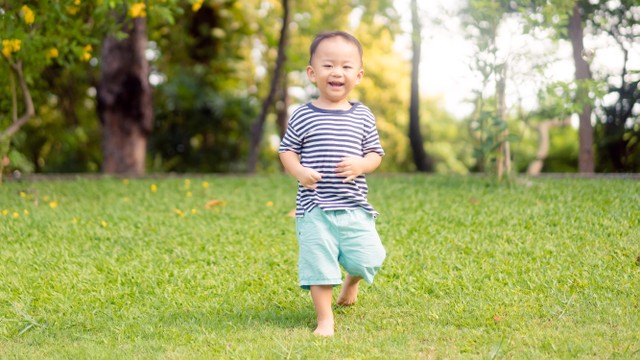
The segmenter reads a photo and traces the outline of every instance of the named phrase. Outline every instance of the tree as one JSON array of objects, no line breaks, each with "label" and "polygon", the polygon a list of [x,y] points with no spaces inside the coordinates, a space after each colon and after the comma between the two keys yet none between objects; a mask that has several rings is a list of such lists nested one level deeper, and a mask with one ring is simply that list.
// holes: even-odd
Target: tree
[{"label": "tree", "polygon": [[118,40],[113,34],[103,41],[101,78],[98,88],[98,111],[103,128],[103,169],[104,173],[140,175],[145,172],[145,162],[147,139],[152,129],[151,88],[149,82],[149,65],[144,53],[147,48],[146,15],[143,10],[133,7],[129,12],[132,18],[128,20],[122,13],[114,15],[123,26],[126,37]]},{"label": "tree", "polygon": [[[583,23],[580,5],[575,1],[568,23],[568,35],[572,45],[575,68],[575,79],[580,85],[584,84],[592,79],[591,73],[589,65],[583,56],[584,52],[584,47],[583,40],[584,36],[583,29]],[[579,114],[579,136],[580,140],[579,165],[579,173],[593,173],[595,168],[593,152],[593,128],[591,122],[592,105],[586,102]],[[588,97],[588,89],[584,86],[580,86],[580,90],[578,94],[579,99]]]},{"label": "tree", "polygon": [[[85,73],[91,73],[93,67],[99,64],[94,52],[109,34],[121,41],[128,34],[121,32],[120,23],[113,21],[112,14],[117,12],[128,18],[138,17],[147,8],[143,2],[133,3],[123,0],[103,2],[82,2],[75,0],[51,1],[39,0],[20,7],[14,4],[0,5],[0,13],[2,24],[3,57],[14,63],[21,62],[26,85],[30,91],[36,111],[44,109],[49,110],[59,105],[49,100],[57,95],[52,91],[60,76],[67,74],[66,70],[84,67]],[[171,21],[176,0],[165,0],[160,2],[152,2],[148,4],[154,16],[162,21]],[[65,98],[61,101],[64,113],[69,115],[74,105]],[[75,84],[76,87],[86,86],[85,91],[95,84],[89,83]],[[0,114],[0,126],[5,126],[6,121]],[[0,107],[5,108],[6,103],[0,100]],[[0,74],[4,74],[5,67],[0,67]],[[65,122],[65,117],[61,117],[58,121]],[[0,77],[0,85],[5,77]]]},{"label": "tree", "polygon": [[[9,64],[11,71],[10,77],[11,81],[12,105],[12,110],[11,115],[12,123],[5,129],[0,132],[0,183],[2,182],[3,176],[3,171],[9,150],[11,139],[31,118],[35,116],[35,111],[33,101],[23,73],[21,61],[11,62],[6,56],[5,59]],[[17,102],[16,83],[18,81],[24,102],[24,113],[18,118]]]},{"label": "tree", "polygon": [[598,170],[603,171],[623,172],[640,171],[640,120],[638,107],[640,103],[640,73],[629,66],[633,59],[634,50],[637,57],[637,40],[640,36],[640,20],[637,16],[640,12],[640,4],[634,1],[625,0],[620,2],[617,6],[600,6],[594,10],[590,27],[596,32],[607,35],[619,50],[622,58],[622,65],[618,74],[597,74],[598,77],[606,78],[608,83],[608,95],[616,100],[610,103],[601,102],[596,109],[597,121],[596,125]]},{"label": "tree", "polygon": [[[0,81],[2,92],[12,94],[10,101],[0,100],[0,129],[5,129],[0,132],[0,177],[7,160],[7,153],[11,152],[12,138],[32,119],[37,116],[38,105],[46,99],[41,88],[43,84],[39,75],[44,73],[48,67],[56,66],[64,68],[79,63],[86,63],[92,56],[93,45],[99,42],[100,34],[110,29],[110,24],[100,20],[114,2],[95,4],[90,3],[79,5],[73,0],[59,2],[35,1],[21,6],[16,2],[0,5],[2,52],[2,66],[0,66]],[[9,90],[5,92],[7,84],[2,84],[6,78],[10,80]],[[11,108],[11,116],[4,115],[5,108]],[[86,17],[87,12],[93,16]],[[18,113],[24,114],[18,117]]]},{"label": "tree", "polygon": [[418,12],[416,0],[411,0],[412,28],[412,47],[413,51],[412,58],[411,89],[411,97],[409,111],[409,136],[414,162],[418,171],[423,172],[433,172],[433,162],[424,149],[424,141],[421,133],[420,120],[420,113],[419,72],[421,52],[421,25]]},{"label": "tree", "polygon": [[259,117],[252,126],[248,168],[248,173],[255,173],[257,165],[261,140],[263,133],[264,126],[269,109],[272,105],[286,76],[283,72],[286,60],[286,53],[285,51],[287,42],[289,25],[289,4],[288,0],[281,0],[282,8],[282,21],[280,35],[278,43],[277,57],[269,91],[268,96],[264,99]]},{"label": "tree", "polygon": [[[477,171],[488,171],[487,164],[494,163],[493,169],[499,181],[506,175],[509,176],[511,171],[511,156],[509,143],[513,138],[508,132],[506,101],[507,72],[509,59],[499,48],[497,42],[498,33],[503,19],[510,10],[507,4],[493,0],[472,0],[464,11],[466,28],[470,35],[474,38],[476,49],[471,67],[480,76],[482,86],[475,90],[474,110],[469,122],[469,128],[475,141],[475,151],[477,159]],[[489,95],[489,88],[493,88],[493,96]]]},{"label": "tree", "polygon": [[[624,64],[620,77],[609,74],[600,75],[600,80],[609,76],[610,93],[614,93],[630,84],[633,90],[633,81],[638,79],[627,72],[627,52],[639,35],[637,15],[640,7],[635,0],[623,0],[616,3],[607,1],[567,0],[557,1],[552,4],[546,1],[518,1],[518,6],[530,15],[526,17],[535,29],[539,27],[552,30],[557,38],[569,40],[572,45],[577,93],[574,102],[583,104],[579,110],[580,123],[579,132],[580,136],[579,171],[585,173],[594,172],[596,167],[594,156],[594,133],[592,123],[592,107],[597,94],[601,93],[591,71],[589,62],[598,49],[584,49],[585,34],[600,36],[605,35],[613,38],[620,47],[624,58]],[[625,171],[625,167],[619,163],[629,160],[628,154],[633,154],[635,139],[628,143],[624,138],[630,139],[634,138],[632,127],[627,128],[627,121],[632,115],[633,105],[638,98],[624,96],[623,93],[632,94],[634,90],[628,93],[622,89],[615,104],[610,106],[603,105],[595,112],[600,123],[600,139],[596,144],[599,148],[600,161],[614,164],[610,169],[616,171]],[[623,83],[619,89],[614,83]],[[601,168],[606,169],[608,165],[602,165]]]}]

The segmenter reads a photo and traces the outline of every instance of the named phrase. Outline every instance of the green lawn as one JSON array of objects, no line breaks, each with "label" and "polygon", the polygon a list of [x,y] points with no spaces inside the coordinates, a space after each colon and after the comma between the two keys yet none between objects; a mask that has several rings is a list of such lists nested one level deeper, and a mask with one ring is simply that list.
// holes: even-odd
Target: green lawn
[{"label": "green lawn", "polygon": [[351,359],[430,358],[506,358],[511,359],[640,358],[640,182],[632,180],[592,179],[519,179],[514,186],[494,186],[481,177],[370,176],[370,200],[381,214],[377,226],[389,255],[373,286],[363,285],[357,306],[336,310],[336,337],[329,339],[314,337],[315,316],[308,293],[298,288],[294,220],[286,215],[295,203],[295,181],[285,176],[245,177],[217,176],[134,180],[121,179],[9,182],[0,187],[0,358],[95,359],[290,358]]}]

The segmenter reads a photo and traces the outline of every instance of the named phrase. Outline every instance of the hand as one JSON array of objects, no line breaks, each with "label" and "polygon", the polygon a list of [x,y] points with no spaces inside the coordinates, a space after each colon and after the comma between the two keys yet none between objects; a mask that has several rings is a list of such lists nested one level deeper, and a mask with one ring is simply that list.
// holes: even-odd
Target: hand
[{"label": "hand", "polygon": [[364,173],[365,167],[364,159],[356,157],[347,157],[342,159],[342,161],[337,164],[335,170],[338,174],[337,175],[341,177],[347,177],[342,182],[345,183],[352,181],[362,174]]},{"label": "hand", "polygon": [[323,177],[320,173],[310,168],[302,167],[298,174],[295,175],[297,179],[303,187],[307,188],[312,190],[317,188],[317,182]]}]

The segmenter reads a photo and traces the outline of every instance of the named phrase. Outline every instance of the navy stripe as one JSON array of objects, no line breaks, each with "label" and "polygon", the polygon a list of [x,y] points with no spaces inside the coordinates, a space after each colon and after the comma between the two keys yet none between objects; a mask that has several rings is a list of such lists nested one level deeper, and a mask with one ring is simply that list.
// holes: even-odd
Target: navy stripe
[{"label": "navy stripe", "polygon": [[332,110],[320,109],[308,103],[294,110],[289,121],[287,130],[280,144],[279,153],[291,151],[301,156],[301,164],[320,172],[323,176],[315,190],[306,189],[300,185],[296,199],[297,204],[296,215],[300,216],[318,206],[325,210],[343,210],[360,208],[377,215],[374,209],[367,201],[368,189],[364,175],[359,176],[355,181],[343,183],[344,178],[336,176],[336,165],[345,157],[361,157],[373,151],[383,157],[384,152],[380,144],[379,137],[375,124],[375,118],[368,107],[360,103],[353,103],[350,110]]}]

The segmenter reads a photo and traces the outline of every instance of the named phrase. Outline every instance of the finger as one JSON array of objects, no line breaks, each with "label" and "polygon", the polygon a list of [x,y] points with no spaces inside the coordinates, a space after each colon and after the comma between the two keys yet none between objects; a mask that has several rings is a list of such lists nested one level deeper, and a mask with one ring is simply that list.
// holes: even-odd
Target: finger
[{"label": "finger", "polygon": [[347,177],[344,181],[343,179],[343,183],[347,183],[353,181],[355,178],[355,176],[351,176]]}]

